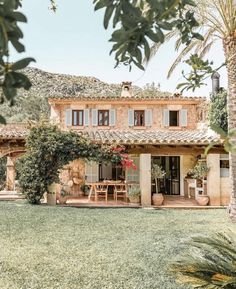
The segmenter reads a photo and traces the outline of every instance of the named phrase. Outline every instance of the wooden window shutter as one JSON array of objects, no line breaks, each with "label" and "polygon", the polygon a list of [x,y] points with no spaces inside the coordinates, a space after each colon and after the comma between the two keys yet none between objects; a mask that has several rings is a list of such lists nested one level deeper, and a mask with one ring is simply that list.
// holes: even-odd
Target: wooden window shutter
[{"label": "wooden window shutter", "polygon": [[84,126],[89,126],[89,114],[90,110],[89,109],[85,109],[84,112]]},{"label": "wooden window shutter", "polygon": [[180,124],[182,127],[186,127],[187,125],[187,109],[181,109],[180,112]]},{"label": "wooden window shutter", "polygon": [[145,112],[145,126],[152,126],[152,121],[153,123],[152,116],[152,110],[150,109],[146,109]]},{"label": "wooden window shutter", "polygon": [[133,109],[129,109],[128,112],[128,125],[130,126],[134,126],[134,110]]},{"label": "wooden window shutter", "polygon": [[98,110],[96,109],[92,109],[92,125],[94,126],[98,126]]},{"label": "wooden window shutter", "polygon": [[114,109],[110,109],[109,114],[109,125],[111,126],[115,126],[116,122],[116,110]]},{"label": "wooden window shutter", "polygon": [[65,114],[65,122],[66,126],[72,126],[72,109],[66,109]]},{"label": "wooden window shutter", "polygon": [[163,125],[165,126],[169,126],[169,110],[168,109],[164,109],[163,112]]}]

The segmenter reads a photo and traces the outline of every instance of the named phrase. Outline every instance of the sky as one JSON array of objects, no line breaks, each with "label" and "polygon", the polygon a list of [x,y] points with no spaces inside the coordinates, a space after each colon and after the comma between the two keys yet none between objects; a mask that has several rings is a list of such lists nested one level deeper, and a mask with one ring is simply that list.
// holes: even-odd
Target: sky
[{"label": "sky", "polygon": [[[176,92],[176,88],[177,84],[183,82],[181,71],[186,68],[186,64],[179,65],[170,79],[167,79],[167,73],[168,69],[177,55],[174,49],[174,42],[163,45],[156,56],[152,59],[145,72],[135,68],[134,67],[130,73],[127,67],[122,66],[118,68],[114,68],[115,62],[114,55],[109,55],[112,45],[109,41],[112,31],[110,28],[107,32],[103,27],[103,11],[94,12],[92,0],[57,0],[58,6],[57,12],[53,13],[49,8],[49,0],[23,0],[23,10],[28,19],[28,23],[21,25],[24,35],[23,42],[26,48],[26,52],[19,55],[12,50],[11,53],[12,60],[16,60],[26,56],[35,58],[37,62],[31,65],[40,69],[50,72],[60,73],[83,76],[93,76],[105,82],[112,83],[120,83],[123,81],[132,81],[134,85],[143,86],[148,83],[160,84],[162,91]],[[224,62],[224,57],[221,45],[219,42],[208,56],[209,59],[214,61],[215,68]],[[193,92],[185,93],[187,95],[208,96],[211,90],[211,80],[208,78],[206,86]],[[227,83],[226,78],[226,72],[223,68],[220,73],[221,75],[221,86],[226,87]]]}]

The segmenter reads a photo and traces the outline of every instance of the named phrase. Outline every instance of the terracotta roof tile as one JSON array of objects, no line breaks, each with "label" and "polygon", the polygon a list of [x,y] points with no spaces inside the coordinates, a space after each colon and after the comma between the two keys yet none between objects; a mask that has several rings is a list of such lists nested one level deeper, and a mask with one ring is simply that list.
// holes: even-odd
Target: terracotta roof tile
[{"label": "terracotta roof tile", "polygon": [[[163,144],[186,145],[207,145],[213,142],[219,143],[220,139],[218,135],[211,131],[198,130],[172,131],[163,130],[147,131],[134,131],[110,130],[104,130],[87,131],[76,131],[92,140],[100,143],[131,144],[155,144],[159,145]],[[26,124],[12,124],[4,126],[0,126],[0,138],[5,139],[17,138],[18,139],[23,139],[27,136],[28,132]]]},{"label": "terracotta roof tile", "polygon": [[0,138],[4,138],[8,139],[12,138],[23,139],[25,138],[28,132],[26,124],[8,124],[6,125],[1,125],[0,128]]},{"label": "terracotta roof tile", "polygon": [[86,101],[102,101],[107,100],[111,101],[114,100],[119,101],[117,100],[128,101],[149,100],[153,101],[158,100],[183,100],[190,101],[188,100],[195,101],[205,101],[206,99],[205,97],[197,96],[180,96],[176,97],[175,95],[159,95],[157,94],[149,96],[144,95],[140,94],[134,95],[130,97],[126,96],[120,96],[119,94],[114,96],[108,95],[88,95],[90,96],[83,95],[69,96],[65,95],[61,96],[57,95],[58,96],[49,97],[50,100],[57,99],[62,99]]},{"label": "terracotta roof tile", "polygon": [[220,140],[219,136],[211,132],[197,130],[175,131],[136,131],[100,130],[95,131],[86,131],[88,132],[81,131],[79,132],[95,141],[103,143],[133,144],[179,144],[184,145],[193,144],[206,145],[212,142],[219,142]]}]

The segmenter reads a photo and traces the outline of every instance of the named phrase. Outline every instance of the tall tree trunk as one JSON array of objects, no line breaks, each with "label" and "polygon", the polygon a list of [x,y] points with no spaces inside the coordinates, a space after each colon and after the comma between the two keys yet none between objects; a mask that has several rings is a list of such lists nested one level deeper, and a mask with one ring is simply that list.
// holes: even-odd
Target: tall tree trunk
[{"label": "tall tree trunk", "polygon": [[[228,98],[229,130],[236,130],[236,35],[226,37],[223,41],[225,55],[227,63],[228,85]],[[230,216],[234,222],[236,219],[236,154],[230,153],[230,170],[231,192],[231,197],[229,209]]]}]

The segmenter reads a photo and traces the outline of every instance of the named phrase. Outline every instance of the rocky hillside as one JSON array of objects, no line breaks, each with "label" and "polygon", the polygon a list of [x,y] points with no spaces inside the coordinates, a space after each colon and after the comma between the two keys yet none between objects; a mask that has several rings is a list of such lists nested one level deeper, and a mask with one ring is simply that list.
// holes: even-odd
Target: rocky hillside
[{"label": "rocky hillside", "polygon": [[[95,97],[119,97],[121,93],[121,84],[110,84],[103,82],[98,79],[94,77],[75,76],[62,74],[51,73],[43,71],[39,69],[33,68],[28,68],[23,71],[28,75],[33,85],[31,91],[39,92],[43,94],[47,97],[64,97],[86,97],[90,98]],[[141,96],[146,95],[150,97],[162,97],[170,94],[167,93],[163,93],[156,87],[152,84],[147,86],[143,89],[137,86],[133,86],[133,94],[136,96]]]},{"label": "rocky hillside", "polygon": [[23,71],[29,78],[33,85],[31,90],[42,93],[47,97],[73,97],[78,96],[102,95],[109,95],[113,96],[117,95],[120,91],[120,85],[109,84],[105,83],[94,77],[75,76],[62,74],[51,73],[43,71],[39,69],[33,68],[28,68]]},{"label": "rocky hillside", "polygon": [[[9,107],[7,103],[0,105],[0,114],[6,118],[8,123],[13,123],[26,122],[29,120],[39,120],[41,115],[48,116],[49,114],[49,108],[47,98],[52,97],[62,98],[69,97],[86,97],[90,98],[97,97],[119,97],[121,94],[121,84],[109,84],[101,81],[94,77],[75,76],[69,75],[52,73],[46,72],[36,68],[28,68],[23,71],[29,78],[31,80],[32,84],[30,91],[20,90],[16,99],[16,103],[13,107]],[[162,92],[153,84],[141,88],[133,85],[133,93],[135,97],[148,97],[148,98],[169,96],[169,93]]]}]

